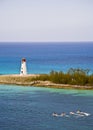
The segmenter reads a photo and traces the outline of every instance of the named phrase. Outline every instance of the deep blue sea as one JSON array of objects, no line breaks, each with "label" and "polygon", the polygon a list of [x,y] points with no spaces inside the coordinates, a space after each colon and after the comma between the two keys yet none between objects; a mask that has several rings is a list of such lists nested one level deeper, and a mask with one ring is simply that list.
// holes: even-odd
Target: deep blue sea
[{"label": "deep blue sea", "polygon": [[[93,130],[93,90],[89,90],[59,89],[35,87],[22,86],[10,85],[0,85],[0,130]],[[73,68],[77,68],[90,69],[90,72],[93,73],[93,43],[84,42],[82,43],[78,42],[80,43],[30,43],[32,44],[26,43],[0,43],[0,74],[16,74],[20,73],[20,69],[21,61],[22,58],[26,58],[27,62],[27,65],[28,73],[48,73],[52,70],[67,72],[68,69]],[[78,109],[84,112],[90,113],[90,116],[73,116],[69,115],[69,112],[74,111],[75,113]],[[64,112],[69,116],[59,117],[53,117],[52,114],[54,112],[60,114]]]},{"label": "deep blue sea", "polygon": [[56,70],[58,71],[60,70],[66,72],[68,69],[73,68],[77,68],[90,69],[90,72],[93,72],[93,43],[88,42],[84,43],[84,42],[82,43],[30,43],[32,44],[26,43],[10,43],[12,44],[6,43],[1,43],[0,46],[0,74],[15,74],[20,73],[20,68],[21,60],[22,58],[26,58],[27,62],[28,73],[48,73],[52,70]]}]

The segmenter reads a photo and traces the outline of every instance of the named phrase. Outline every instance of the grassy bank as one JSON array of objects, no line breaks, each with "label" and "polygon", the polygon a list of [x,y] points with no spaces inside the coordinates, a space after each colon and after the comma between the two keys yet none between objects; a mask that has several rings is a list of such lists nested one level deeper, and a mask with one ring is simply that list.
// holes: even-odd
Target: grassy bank
[{"label": "grassy bank", "polygon": [[32,75],[23,76],[17,75],[1,75],[0,78],[0,84],[12,84],[33,86],[49,87],[56,88],[68,88],[85,89],[93,89],[93,74],[89,75],[89,70],[75,69],[70,69],[67,73],[63,73],[61,70],[60,72],[52,71],[48,74]]},{"label": "grassy bank", "polygon": [[15,75],[0,75],[0,84],[12,84],[25,85],[31,84],[33,80],[31,80],[37,76],[39,75],[29,75],[25,76]]}]

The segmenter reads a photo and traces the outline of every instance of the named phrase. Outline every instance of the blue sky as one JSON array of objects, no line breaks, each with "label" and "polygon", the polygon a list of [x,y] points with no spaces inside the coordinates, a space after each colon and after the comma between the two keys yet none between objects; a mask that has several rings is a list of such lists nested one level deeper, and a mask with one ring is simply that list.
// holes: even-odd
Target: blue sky
[{"label": "blue sky", "polygon": [[68,41],[93,41],[93,0],[0,0],[0,40],[1,42],[12,41],[17,42],[15,41],[23,42],[21,41],[34,42],[41,42],[46,41],[44,42],[53,41],[57,41],[61,42]]}]

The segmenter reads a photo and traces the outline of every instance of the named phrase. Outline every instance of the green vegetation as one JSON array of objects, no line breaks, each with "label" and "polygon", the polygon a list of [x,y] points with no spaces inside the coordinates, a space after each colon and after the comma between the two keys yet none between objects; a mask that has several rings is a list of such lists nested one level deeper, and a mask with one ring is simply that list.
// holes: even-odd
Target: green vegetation
[{"label": "green vegetation", "polygon": [[58,71],[52,71],[48,74],[41,74],[39,75],[35,74],[23,76],[17,75],[1,75],[0,78],[0,84],[14,84],[18,85],[31,86],[49,87],[58,88],[67,88],[84,89],[93,89],[93,74],[89,74],[89,70],[87,69],[88,70],[80,69],[76,69],[70,68],[72,69],[69,69],[67,73],[65,73],[61,71],[57,72]]},{"label": "green vegetation", "polygon": [[36,80],[49,81],[54,82],[52,83],[62,84],[77,85],[82,85],[86,86],[84,85],[91,86],[93,85],[93,74],[89,75],[89,71],[87,68],[86,70],[82,69],[76,69],[70,68],[72,69],[69,69],[67,73],[63,73],[62,71],[59,72],[55,71],[51,71],[50,74],[43,74],[37,77],[33,78],[32,79],[32,80]]}]

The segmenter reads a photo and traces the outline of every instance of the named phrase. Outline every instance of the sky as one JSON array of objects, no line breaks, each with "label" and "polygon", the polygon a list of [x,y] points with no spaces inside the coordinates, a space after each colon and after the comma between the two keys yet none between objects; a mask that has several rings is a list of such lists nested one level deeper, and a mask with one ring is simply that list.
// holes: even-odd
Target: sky
[{"label": "sky", "polygon": [[93,41],[93,0],[0,0],[0,42],[49,42],[57,42],[82,41]]}]

